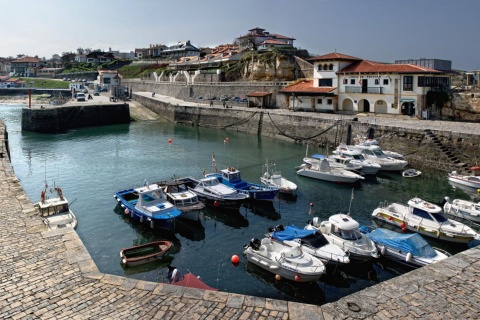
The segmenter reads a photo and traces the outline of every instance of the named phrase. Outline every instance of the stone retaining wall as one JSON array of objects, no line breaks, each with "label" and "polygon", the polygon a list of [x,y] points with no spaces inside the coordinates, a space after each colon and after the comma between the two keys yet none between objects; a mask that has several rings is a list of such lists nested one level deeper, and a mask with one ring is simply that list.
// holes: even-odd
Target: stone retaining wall
[{"label": "stone retaining wall", "polygon": [[112,104],[92,105],[94,104],[71,106],[61,106],[41,108],[26,108],[22,109],[22,130],[45,133],[50,133],[63,132],[70,129],[83,127],[115,124],[128,123],[130,122],[129,106],[126,102],[122,104]]}]

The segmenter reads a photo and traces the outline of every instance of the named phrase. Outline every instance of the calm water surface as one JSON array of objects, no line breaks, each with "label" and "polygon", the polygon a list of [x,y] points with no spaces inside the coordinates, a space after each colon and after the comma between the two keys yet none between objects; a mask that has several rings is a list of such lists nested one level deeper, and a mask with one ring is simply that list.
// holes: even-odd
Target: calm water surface
[{"label": "calm water surface", "polygon": [[[126,247],[165,238],[175,241],[170,263],[184,272],[188,270],[201,277],[206,283],[227,292],[319,304],[336,300],[344,296],[408,271],[385,261],[339,269],[334,268],[318,282],[311,284],[300,284],[287,281],[276,282],[273,275],[247,263],[242,256],[242,246],[254,237],[261,238],[270,226],[292,224],[303,227],[314,215],[326,220],[333,213],[349,211],[352,186],[329,183],[297,176],[293,168],[301,163],[306,151],[304,146],[241,133],[152,122],[134,122],[130,124],[73,130],[63,134],[41,134],[21,131],[21,105],[0,105],[0,116],[7,125],[13,168],[31,202],[38,201],[45,182],[61,186],[79,220],[78,233],[101,272],[150,281],[163,281],[166,274],[165,262],[141,267],[125,269],[120,265],[119,250]],[[259,183],[262,172],[262,163],[273,162],[283,175],[299,185],[297,199],[279,198],[270,205],[253,205],[235,214],[206,210],[203,223],[177,222],[174,234],[162,234],[135,224],[117,208],[113,194],[118,190],[141,185],[145,179],[152,181],[168,180],[174,176],[193,176],[200,179],[203,168],[210,172],[212,151],[218,167],[233,166],[241,170],[244,180]],[[437,202],[447,195],[451,197],[470,198],[467,194],[448,185],[446,175],[423,170],[422,176],[412,179],[405,179],[398,173],[382,174],[354,186],[354,199],[351,205],[351,215],[362,224],[371,225],[370,214],[383,200],[405,202],[415,196]],[[433,243],[455,253],[465,250],[467,246],[457,246]],[[239,267],[232,266],[230,259],[235,253],[242,258]],[[324,150],[310,148],[309,153],[324,153]],[[309,203],[314,203],[313,215],[309,215]]]}]

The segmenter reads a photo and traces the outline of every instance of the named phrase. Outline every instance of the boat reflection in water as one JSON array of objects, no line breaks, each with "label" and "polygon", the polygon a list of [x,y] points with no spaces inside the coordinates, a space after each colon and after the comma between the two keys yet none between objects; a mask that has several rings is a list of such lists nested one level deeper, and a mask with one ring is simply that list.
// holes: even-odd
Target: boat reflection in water
[{"label": "boat reflection in water", "polygon": [[121,264],[125,276],[129,276],[142,273],[148,273],[156,270],[161,277],[166,269],[168,272],[167,266],[173,262],[174,257],[168,254],[161,259],[163,260],[158,260],[154,261],[144,264],[136,266],[128,266],[128,267],[123,264]]},{"label": "boat reflection in water", "polygon": [[281,216],[274,206],[273,202],[267,201],[248,201],[244,203],[244,205],[248,210],[252,212],[256,215],[275,221],[281,219]]},{"label": "boat reflection in water", "polygon": [[286,300],[306,303],[320,305],[325,302],[325,295],[319,285],[319,282],[297,282],[285,279],[276,280],[275,275],[251,263],[244,263],[244,269],[246,273],[254,277],[260,281],[272,287]]},{"label": "boat reflection in water", "polygon": [[202,221],[176,219],[174,223],[174,229],[175,233],[180,235],[180,236],[192,241],[203,241],[205,238],[205,229]]},{"label": "boat reflection in water", "polygon": [[235,209],[228,210],[220,208],[210,207],[207,206],[204,210],[205,218],[214,220],[222,223],[225,225],[236,229],[245,228],[249,226],[249,222],[243,214],[242,215],[238,209],[234,210]]}]

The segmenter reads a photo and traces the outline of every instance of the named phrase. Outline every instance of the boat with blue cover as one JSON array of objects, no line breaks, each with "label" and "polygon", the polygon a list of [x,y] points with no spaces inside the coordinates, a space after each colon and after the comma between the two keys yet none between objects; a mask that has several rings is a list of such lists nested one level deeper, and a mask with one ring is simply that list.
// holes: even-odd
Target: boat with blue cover
[{"label": "boat with blue cover", "polygon": [[240,171],[232,167],[228,167],[228,168],[220,170],[220,172],[210,173],[206,174],[205,177],[216,177],[220,183],[225,185],[238,191],[248,191],[250,200],[273,201],[279,191],[278,187],[264,186],[264,185],[247,182],[241,179]]},{"label": "boat with blue cover", "polygon": [[161,185],[157,184],[151,184],[145,183],[145,185],[141,187],[122,190],[115,193],[114,197],[123,209],[125,214],[143,223],[148,223],[152,229],[157,227],[159,228],[171,230],[173,227],[173,221],[183,213],[169,202]]},{"label": "boat with blue cover", "polygon": [[375,243],[381,255],[400,263],[415,268],[425,266],[440,261],[449,257],[449,253],[440,249],[431,246],[417,233],[405,234],[401,234],[394,231],[382,228],[378,228],[371,230],[367,227],[363,226],[359,229]]}]

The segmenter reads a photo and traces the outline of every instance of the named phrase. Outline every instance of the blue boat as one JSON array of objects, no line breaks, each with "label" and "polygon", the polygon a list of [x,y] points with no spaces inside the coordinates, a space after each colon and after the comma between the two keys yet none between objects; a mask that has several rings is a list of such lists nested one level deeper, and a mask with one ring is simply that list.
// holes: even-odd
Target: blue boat
[{"label": "blue boat", "polygon": [[279,189],[275,187],[265,186],[261,184],[250,183],[245,181],[241,179],[240,171],[232,167],[228,167],[228,168],[220,170],[220,173],[210,173],[205,175],[205,177],[215,177],[223,184],[238,191],[248,191],[251,200],[268,201],[273,201],[279,190]]},{"label": "blue boat", "polygon": [[114,197],[123,209],[125,214],[143,223],[148,223],[152,229],[155,228],[159,228],[171,230],[173,227],[173,222],[182,212],[169,202],[164,191],[160,185],[156,184],[151,184],[145,183],[145,185],[141,187],[123,190],[116,192]]}]

